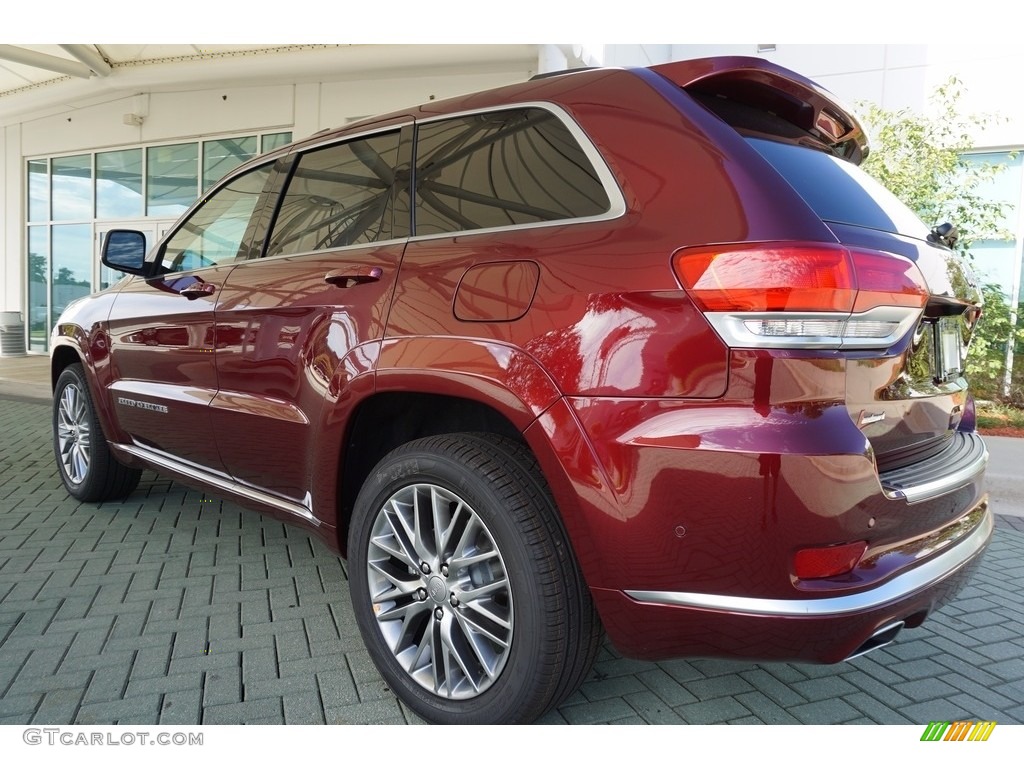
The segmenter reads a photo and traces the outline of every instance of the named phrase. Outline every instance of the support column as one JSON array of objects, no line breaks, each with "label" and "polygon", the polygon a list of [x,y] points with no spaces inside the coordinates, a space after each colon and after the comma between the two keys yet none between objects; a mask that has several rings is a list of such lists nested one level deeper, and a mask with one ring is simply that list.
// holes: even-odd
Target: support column
[{"label": "support column", "polygon": [[292,136],[293,140],[299,140],[330,126],[321,125],[321,112],[320,103],[322,90],[320,83],[303,83],[294,85],[293,123]]},{"label": "support column", "polygon": [[22,238],[24,217],[23,178],[21,151],[21,124],[16,124],[0,128],[0,177],[5,181],[0,188],[0,257],[0,271],[2,287],[0,294],[0,310],[25,312],[24,297],[25,289]]},{"label": "support column", "polygon": [[538,46],[538,57],[537,74],[560,71],[569,68],[568,58],[558,45],[548,44]]}]

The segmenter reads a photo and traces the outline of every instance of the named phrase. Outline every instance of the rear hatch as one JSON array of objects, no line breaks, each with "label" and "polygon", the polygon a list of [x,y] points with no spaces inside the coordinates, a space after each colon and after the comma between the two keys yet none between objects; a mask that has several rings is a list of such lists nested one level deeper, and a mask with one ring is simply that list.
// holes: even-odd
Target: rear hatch
[{"label": "rear hatch", "polygon": [[880,470],[885,471],[926,459],[947,447],[967,408],[967,383],[963,376],[967,347],[979,314],[981,298],[977,287],[959,256],[944,246],[928,241],[929,230],[907,207],[858,167],[818,150],[751,137],[748,142],[790,183],[844,245],[903,256],[914,262],[924,277],[930,295],[911,338],[889,350],[865,351],[847,358],[847,402],[850,412],[873,446]]},{"label": "rear hatch", "polygon": [[958,431],[970,406],[963,372],[967,346],[980,313],[981,294],[958,255],[930,239],[930,230],[902,202],[856,166],[869,152],[865,135],[856,118],[823,88],[797,74],[758,59],[735,58],[688,61],[651,68],[668,78],[736,130],[781,175],[851,253],[855,271],[865,263],[891,257],[893,264],[913,262],[925,287],[920,310],[915,308],[912,323],[900,326],[899,338],[878,345],[862,340],[852,344],[848,338],[835,347],[847,361],[847,405],[852,418],[871,442],[880,472],[893,478],[897,487],[901,468],[930,463],[945,464],[950,452],[984,449]]}]

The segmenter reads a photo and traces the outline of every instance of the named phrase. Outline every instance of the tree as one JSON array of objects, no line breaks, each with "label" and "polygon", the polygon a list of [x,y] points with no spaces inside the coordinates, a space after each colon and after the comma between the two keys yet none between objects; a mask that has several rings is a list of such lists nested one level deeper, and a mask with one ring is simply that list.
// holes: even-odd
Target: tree
[{"label": "tree", "polygon": [[[974,133],[1002,119],[993,115],[960,115],[956,104],[964,92],[962,83],[954,77],[937,89],[931,100],[931,116],[907,110],[887,110],[870,103],[860,104],[864,121],[872,138],[872,151],[862,167],[894,193],[931,228],[947,221],[957,226],[959,237],[956,247],[970,262],[970,246],[975,240],[1008,238],[1003,222],[1011,202],[988,199],[983,192],[984,185],[1005,169],[1005,165],[976,162],[969,157]],[[975,333],[967,366],[967,374],[976,393],[983,398],[998,398],[1004,394],[1003,383],[1008,343],[1024,344],[1024,330],[999,286],[988,284],[983,287],[985,306],[982,319]],[[1013,388],[1019,390],[1022,384],[1016,381]]]},{"label": "tree", "polygon": [[998,164],[972,162],[968,154],[973,148],[972,134],[1002,119],[992,115],[959,115],[956,104],[963,94],[963,84],[955,78],[951,78],[934,92],[931,103],[934,116],[918,114],[906,109],[897,111],[887,110],[872,104],[864,104],[863,116],[872,139],[872,150],[862,168],[877,179],[913,210],[930,227],[949,221],[959,230],[958,249],[967,254],[972,241],[1006,237],[1002,221],[1009,207],[1009,201],[992,201],[979,190],[1006,167]]},{"label": "tree", "polygon": [[47,270],[47,262],[45,256],[33,252],[29,254],[29,264],[30,282],[38,282],[45,283],[47,278],[46,274]]}]

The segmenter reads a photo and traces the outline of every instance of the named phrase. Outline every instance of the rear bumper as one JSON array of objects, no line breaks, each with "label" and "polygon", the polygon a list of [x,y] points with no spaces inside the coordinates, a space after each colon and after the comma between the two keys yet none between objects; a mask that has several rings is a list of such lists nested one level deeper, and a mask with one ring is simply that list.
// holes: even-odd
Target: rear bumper
[{"label": "rear bumper", "polygon": [[[653,659],[680,656],[700,656],[835,663],[880,646],[876,638],[890,628],[918,626],[929,614],[951,600],[970,578],[991,538],[994,523],[985,499],[971,512],[979,521],[967,535],[941,553],[869,590],[843,596],[785,600],[702,593],[598,590],[596,595],[607,630],[625,655]],[[891,631],[885,640],[892,640],[897,632]]]},{"label": "rear bumper", "polygon": [[[970,576],[992,535],[993,523],[982,484],[987,452],[977,435],[958,438],[958,459],[946,465],[921,466],[900,484],[878,475],[868,443],[842,404],[760,411],[747,407],[583,398],[554,405],[531,429],[547,433],[539,454],[610,639],[625,655],[643,658],[692,656],[837,662],[863,651],[877,633],[890,640],[894,625],[918,626],[928,614],[952,598]],[[867,552],[850,574],[802,581],[793,574],[793,554],[801,548],[867,541]]]},{"label": "rear bumper", "polygon": [[746,614],[637,602],[621,592],[595,589],[595,596],[608,634],[624,655],[636,658],[659,659],[682,657],[732,658],[765,661],[796,661],[816,663],[836,663],[860,654],[878,633],[900,623],[910,627],[918,626],[926,616],[952,599],[970,578],[980,559],[976,556],[947,578],[920,592],[864,612],[821,616],[785,616]]},{"label": "rear bumper", "polygon": [[799,599],[777,599],[681,592],[630,590],[624,591],[627,596],[637,602],[724,611],[768,618],[841,616],[868,612],[889,605],[900,603],[942,582],[982,553],[991,538],[993,527],[992,517],[988,509],[987,499],[983,501],[964,518],[977,518],[977,523],[961,539],[941,553],[875,587],[865,591],[841,596]]}]

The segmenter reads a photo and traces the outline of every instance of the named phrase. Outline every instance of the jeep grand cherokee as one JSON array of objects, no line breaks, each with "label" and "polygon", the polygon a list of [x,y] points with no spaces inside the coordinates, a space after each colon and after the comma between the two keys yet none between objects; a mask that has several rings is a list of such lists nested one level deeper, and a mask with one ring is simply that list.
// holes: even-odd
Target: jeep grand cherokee
[{"label": "jeep grand cherokee", "polygon": [[315,135],[248,162],[202,196],[147,256],[142,233],[116,230],[105,241],[103,262],[128,276],[65,310],[53,336],[54,450],[65,486],[83,502],[126,496],[147,467],[303,526],[348,558],[352,603],[365,643],[391,689],[426,719],[451,723],[531,721],[565,699],[588,674],[603,630],[625,655],[650,659],[685,655],[836,663],[892,641],[903,627],[915,627],[962,586],[991,536],[992,522],[981,483],[987,458],[963,375],[965,349],[980,312],[978,293],[954,254],[903,205],[858,169],[868,145],[858,120],[821,87],[786,69],[752,58],[715,58],[643,68],[583,70],[421,106]]}]

